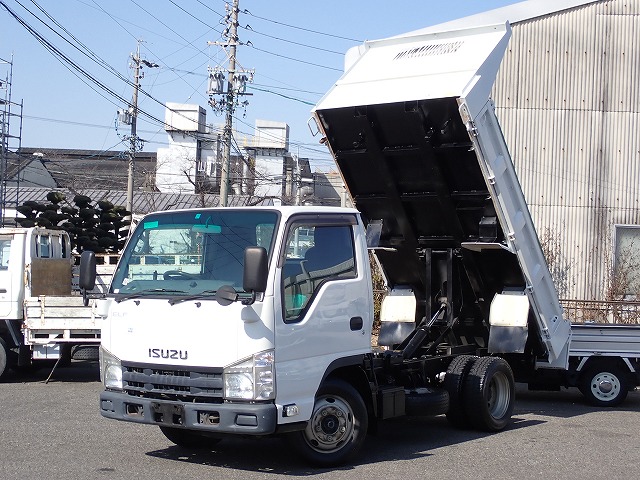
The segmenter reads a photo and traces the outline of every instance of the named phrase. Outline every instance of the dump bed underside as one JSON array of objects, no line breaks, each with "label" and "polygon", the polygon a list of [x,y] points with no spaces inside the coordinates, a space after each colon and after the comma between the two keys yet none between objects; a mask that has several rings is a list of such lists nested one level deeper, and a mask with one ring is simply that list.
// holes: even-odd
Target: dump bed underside
[{"label": "dump bed underside", "polygon": [[[390,287],[411,287],[417,298],[416,321],[435,312],[445,302],[447,323],[456,319],[461,334],[471,336],[459,342],[482,343],[490,326],[490,303],[497,295],[526,295],[530,306],[528,318],[511,318],[505,326],[508,338],[521,327],[538,330],[539,335],[529,335],[528,349],[537,350],[536,342],[545,343],[536,355],[549,351],[549,360],[561,366],[566,362],[566,346],[571,324],[562,318],[562,309],[489,96],[510,32],[508,24],[366,42],[341,77],[313,111],[352,196],[365,221],[381,230],[376,252]],[[521,341],[495,346],[496,353],[521,353],[526,346]],[[367,240],[375,237],[371,227]]]},{"label": "dump bed underside", "polygon": [[467,258],[465,262],[473,277],[495,293],[505,286],[525,286],[515,255],[500,248],[493,249],[480,256],[460,248],[464,242],[483,242],[496,244],[503,240],[502,229],[498,226],[495,211],[469,135],[461,119],[456,98],[438,99],[344,108],[317,112],[323,123],[331,127],[326,131],[337,163],[357,207],[367,222],[382,220],[382,232],[377,253],[383,265],[390,286],[410,285],[418,292],[425,292],[427,271],[424,261],[420,261],[420,252],[424,250],[454,249]]}]

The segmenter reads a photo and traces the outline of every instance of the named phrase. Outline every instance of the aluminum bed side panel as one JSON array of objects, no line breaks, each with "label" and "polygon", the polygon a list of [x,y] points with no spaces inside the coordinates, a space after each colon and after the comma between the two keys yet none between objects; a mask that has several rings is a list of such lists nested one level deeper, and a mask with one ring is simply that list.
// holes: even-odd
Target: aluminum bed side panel
[{"label": "aluminum bed side panel", "polygon": [[640,358],[640,326],[614,325],[604,325],[596,324],[582,325],[572,324],[572,334],[569,352],[570,356],[589,356],[593,355],[614,356],[633,358]]}]

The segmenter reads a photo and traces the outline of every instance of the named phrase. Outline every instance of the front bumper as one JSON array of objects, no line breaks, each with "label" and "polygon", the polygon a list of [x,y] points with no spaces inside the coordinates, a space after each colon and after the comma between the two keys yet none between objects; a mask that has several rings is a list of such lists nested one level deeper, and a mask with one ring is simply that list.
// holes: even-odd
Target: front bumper
[{"label": "front bumper", "polygon": [[277,407],[273,404],[252,404],[230,403],[213,404],[199,403],[189,403],[142,398],[128,395],[124,393],[109,391],[103,391],[100,395],[100,409],[102,416],[113,419],[162,426],[182,428],[212,433],[248,435],[267,435],[275,432],[277,424]]}]

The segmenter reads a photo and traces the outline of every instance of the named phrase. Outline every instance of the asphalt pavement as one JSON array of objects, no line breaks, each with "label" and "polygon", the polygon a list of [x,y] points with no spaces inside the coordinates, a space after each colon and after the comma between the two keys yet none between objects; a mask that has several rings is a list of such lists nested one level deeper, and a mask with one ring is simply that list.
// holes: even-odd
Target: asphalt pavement
[{"label": "asphalt pavement", "polygon": [[298,477],[325,479],[517,479],[611,479],[640,477],[640,392],[632,392],[620,408],[604,409],[588,406],[576,389],[559,392],[530,392],[519,384],[513,422],[505,431],[495,434],[458,430],[449,426],[444,416],[429,418],[408,418],[383,422],[377,434],[368,438],[362,452],[349,466],[333,469],[310,468],[297,458],[280,438],[250,439],[226,439],[213,449],[191,451],[172,445],[156,427],[108,420],[99,416],[98,399],[101,388],[96,362],[74,362],[71,367],[57,370],[49,383],[45,383],[49,371],[41,371],[28,377],[11,375],[0,383],[0,480],[48,479],[140,479],[144,480],[185,479],[274,479]]}]

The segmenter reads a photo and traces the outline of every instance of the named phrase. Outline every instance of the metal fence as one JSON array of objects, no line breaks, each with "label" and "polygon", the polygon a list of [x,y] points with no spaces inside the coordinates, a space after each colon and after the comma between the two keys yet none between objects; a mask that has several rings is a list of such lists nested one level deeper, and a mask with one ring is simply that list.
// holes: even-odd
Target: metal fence
[{"label": "metal fence", "polygon": [[566,317],[573,323],[603,323],[626,324],[640,324],[640,301],[605,301],[583,300],[572,300],[562,299],[561,303],[564,309]]}]

